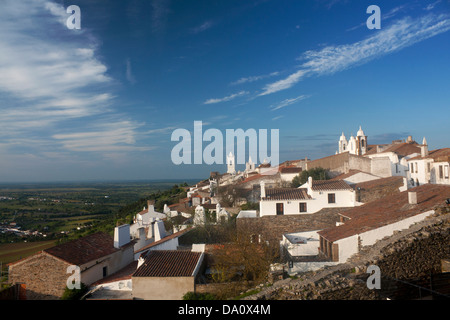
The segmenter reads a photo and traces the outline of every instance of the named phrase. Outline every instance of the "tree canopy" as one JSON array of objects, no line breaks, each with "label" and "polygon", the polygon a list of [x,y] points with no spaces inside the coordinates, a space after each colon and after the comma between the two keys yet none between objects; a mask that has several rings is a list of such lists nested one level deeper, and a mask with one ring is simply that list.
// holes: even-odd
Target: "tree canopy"
[{"label": "tree canopy", "polygon": [[311,168],[313,169],[303,171],[298,175],[294,177],[291,183],[291,187],[296,188],[302,185],[308,181],[308,177],[310,177],[310,176],[315,180],[327,180],[330,178],[329,175],[328,170],[325,169],[320,167],[316,167],[318,168]]}]

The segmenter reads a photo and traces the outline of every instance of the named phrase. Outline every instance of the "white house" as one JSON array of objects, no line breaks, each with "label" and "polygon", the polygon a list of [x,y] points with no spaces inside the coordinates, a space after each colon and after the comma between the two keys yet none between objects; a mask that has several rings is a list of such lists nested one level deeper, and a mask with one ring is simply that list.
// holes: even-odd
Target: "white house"
[{"label": "white house", "polygon": [[413,224],[421,221],[435,213],[435,208],[440,205],[447,206],[446,201],[450,196],[450,186],[440,185],[426,184],[400,193],[379,199],[341,213],[341,219],[342,223],[338,226],[319,231],[320,241],[320,250],[322,254],[328,257],[330,261],[342,263],[346,262],[351,256],[359,252],[361,247],[372,245],[385,237],[390,236],[396,231],[407,229]]},{"label": "white house", "polygon": [[[371,173],[384,177],[391,176],[400,176],[407,177],[409,172],[408,163],[407,163],[409,159],[420,155],[421,150],[419,145],[409,136],[406,141],[395,141],[390,145],[380,148],[376,146],[372,148],[364,156],[372,160],[371,167]],[[386,159],[388,159],[389,164],[386,164]],[[386,168],[386,165],[390,165],[390,167]]]},{"label": "white house", "polygon": [[217,223],[224,222],[228,221],[230,219],[230,215],[225,209],[224,207],[223,209],[219,203],[216,206],[216,211],[215,209],[216,215],[216,221]]},{"label": "white house", "polygon": [[302,169],[301,167],[281,167],[279,171],[280,171],[280,177],[282,181],[291,182],[295,176],[297,176],[301,173]]},{"label": "white house", "polygon": [[310,176],[308,182],[298,188],[266,188],[264,182],[261,182],[260,216],[270,215],[299,214],[309,214],[317,212],[324,208],[347,207],[352,207],[360,204],[356,200],[356,193],[348,184],[341,180],[313,180]]},{"label": "white house", "polygon": [[143,228],[147,228],[157,219],[166,219],[166,214],[155,211],[154,206],[149,199],[147,203],[147,208],[144,207],[142,211],[136,214],[133,219],[133,223],[130,227],[130,234],[134,237],[138,237],[139,233],[138,229]]},{"label": "white house", "polygon": [[166,236],[167,233],[164,226],[162,219],[166,218],[166,214],[157,212],[154,209],[153,203],[149,200],[147,203],[147,208],[145,208],[140,212],[135,215],[133,220],[133,224],[128,225],[129,235],[131,239],[135,240],[134,249],[136,251],[145,246],[155,241],[158,241]]},{"label": "white house", "polygon": [[450,159],[450,148],[446,148],[429,151],[424,137],[424,141],[421,147],[421,154],[408,160],[409,172],[408,178],[411,184],[416,186],[427,183],[450,185],[449,171]]}]

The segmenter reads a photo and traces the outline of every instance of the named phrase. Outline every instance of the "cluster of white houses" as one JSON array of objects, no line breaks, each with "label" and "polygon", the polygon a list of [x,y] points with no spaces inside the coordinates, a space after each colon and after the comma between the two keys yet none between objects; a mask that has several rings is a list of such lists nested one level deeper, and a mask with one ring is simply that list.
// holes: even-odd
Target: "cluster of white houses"
[{"label": "cluster of white houses", "polygon": [[[340,221],[327,228],[306,230],[282,234],[281,246],[293,257],[321,258],[289,266],[292,273],[344,262],[363,246],[371,245],[382,238],[422,220],[435,213],[436,208],[445,204],[450,197],[450,181],[449,176],[450,148],[429,151],[426,139],[419,145],[410,137],[405,141],[396,141],[383,145],[368,145],[368,138],[360,127],[356,137],[351,136],[348,141],[343,133],[338,142],[338,150],[335,155],[315,160],[306,159],[287,161],[274,168],[274,175],[261,175],[259,169],[271,167],[267,162],[257,166],[250,158],[243,172],[236,172],[233,153],[227,156],[227,172],[223,174],[213,173],[209,179],[187,189],[187,197],[176,204],[165,206],[163,212],[156,212],[152,202],[135,216],[131,225],[116,226],[114,237],[101,233],[93,235],[45,250],[25,259],[9,264],[10,282],[23,283],[27,288],[30,298],[58,298],[66,286],[68,265],[78,265],[81,271],[81,282],[91,286],[94,299],[181,299],[184,293],[195,290],[195,284],[204,264],[204,245],[194,245],[191,250],[179,250],[178,238],[197,225],[206,223],[205,211],[214,212],[218,222],[229,219],[230,215],[227,209],[220,206],[221,198],[214,192],[219,186],[234,185],[251,190],[259,190],[259,210],[241,211],[237,219],[261,219],[272,217],[275,224],[279,216],[313,216],[325,209],[339,209]],[[361,202],[358,196],[358,184],[381,180],[396,176],[402,181],[397,193],[366,203]],[[315,180],[310,177],[307,182],[297,188],[289,187],[289,182],[302,171],[319,167],[326,169],[335,177],[329,180]],[[179,226],[173,230],[165,230],[164,219],[180,216],[190,220],[191,224]]]}]

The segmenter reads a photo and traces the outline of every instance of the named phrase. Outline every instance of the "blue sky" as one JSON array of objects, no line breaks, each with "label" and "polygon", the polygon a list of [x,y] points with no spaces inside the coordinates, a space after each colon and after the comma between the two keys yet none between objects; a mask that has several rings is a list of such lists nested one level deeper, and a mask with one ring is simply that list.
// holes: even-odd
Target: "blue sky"
[{"label": "blue sky", "polygon": [[[420,143],[425,135],[431,149],[450,147],[448,117],[450,98],[450,0],[423,1],[277,0],[246,1],[218,0],[134,0],[112,1],[75,0],[3,0],[0,15],[0,182],[35,181],[207,178],[210,171],[225,171],[225,165],[173,165],[170,152],[177,142],[171,141],[171,134],[177,127],[193,131],[193,121],[203,121],[203,128],[230,129],[280,129],[280,161],[305,158],[315,159],[335,153],[340,133],[355,135],[361,124],[370,144],[385,143],[411,135]],[[373,3],[381,8],[381,29],[368,29],[366,8]],[[81,30],[71,30],[65,25],[69,15],[66,10],[72,4],[81,8]]]}]

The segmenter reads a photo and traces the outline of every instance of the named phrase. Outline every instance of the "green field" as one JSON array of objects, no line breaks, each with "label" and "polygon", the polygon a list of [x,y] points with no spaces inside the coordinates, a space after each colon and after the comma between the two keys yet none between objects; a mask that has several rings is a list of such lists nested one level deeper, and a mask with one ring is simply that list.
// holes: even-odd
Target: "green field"
[{"label": "green field", "polygon": [[29,242],[23,242],[4,244],[0,244],[0,261],[2,265],[3,270],[6,270],[8,263],[16,261],[22,259],[31,255],[47,248],[53,247],[57,243],[53,240],[49,241]]},{"label": "green field", "polygon": [[[95,230],[99,231],[110,232],[116,223],[129,223],[134,215],[146,205],[146,199],[152,198],[156,200],[155,208],[161,211],[165,203],[178,202],[178,187],[174,189],[174,185],[192,185],[199,180],[182,181],[168,180],[157,181],[85,182],[8,184],[0,184],[0,243],[22,242],[26,239],[28,242],[55,239],[63,237],[76,238]],[[7,230],[11,228],[18,228],[23,231],[40,232],[40,236],[24,236]],[[167,196],[163,193],[172,190]]]}]

